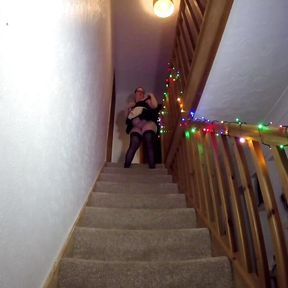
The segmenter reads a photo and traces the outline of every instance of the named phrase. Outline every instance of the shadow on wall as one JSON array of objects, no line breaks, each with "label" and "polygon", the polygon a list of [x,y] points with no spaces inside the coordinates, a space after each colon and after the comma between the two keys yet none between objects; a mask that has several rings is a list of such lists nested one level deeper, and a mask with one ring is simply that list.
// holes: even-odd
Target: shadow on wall
[{"label": "shadow on wall", "polygon": [[119,156],[116,162],[120,162],[124,163],[125,157],[126,152],[128,148],[130,139],[129,135],[126,132],[126,108],[130,102],[134,102],[134,94],[132,93],[130,94],[129,94],[126,100],[126,107],[122,107],[125,109],[119,111],[116,118],[116,123],[118,136],[119,142],[118,142],[121,147],[119,150]]}]

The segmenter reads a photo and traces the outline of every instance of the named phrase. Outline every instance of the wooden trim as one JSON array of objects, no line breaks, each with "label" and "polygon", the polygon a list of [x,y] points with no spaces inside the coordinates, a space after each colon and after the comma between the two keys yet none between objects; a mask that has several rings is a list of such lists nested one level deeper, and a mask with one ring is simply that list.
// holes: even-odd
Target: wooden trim
[{"label": "wooden trim", "polygon": [[116,92],[115,85],[115,73],[114,71],[113,81],[112,96],[111,101],[110,112],[109,127],[107,141],[106,160],[106,162],[111,162],[112,156],[113,138],[114,123],[115,111]]}]

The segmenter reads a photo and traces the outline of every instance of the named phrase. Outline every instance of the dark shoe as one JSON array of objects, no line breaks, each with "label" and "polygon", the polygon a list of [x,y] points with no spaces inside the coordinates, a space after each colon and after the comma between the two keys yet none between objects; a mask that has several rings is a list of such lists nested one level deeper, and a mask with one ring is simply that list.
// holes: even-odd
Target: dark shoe
[{"label": "dark shoe", "polygon": [[130,164],[124,163],[124,168],[130,168]]}]

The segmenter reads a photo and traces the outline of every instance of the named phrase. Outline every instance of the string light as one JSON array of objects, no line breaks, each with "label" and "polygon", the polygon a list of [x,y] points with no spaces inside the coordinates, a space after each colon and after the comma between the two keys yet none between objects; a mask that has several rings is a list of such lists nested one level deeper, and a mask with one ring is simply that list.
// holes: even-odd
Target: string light
[{"label": "string light", "polygon": [[[225,124],[238,124],[241,126],[248,123],[241,121],[240,117],[236,117],[234,122],[225,121],[223,120],[219,121],[215,120],[212,121],[206,117],[202,116],[195,117],[195,111],[191,110],[186,117],[182,116],[180,121],[179,126],[182,127],[193,125],[193,122],[199,122],[207,125],[200,130],[206,133],[214,133],[218,138],[221,134],[222,137],[229,136],[229,130]],[[164,95],[163,102],[163,107],[164,111],[161,111],[161,134],[170,132],[165,128],[165,125],[163,117],[168,114],[167,108],[166,102],[169,101],[169,91],[170,85],[172,88],[176,81],[181,79],[180,72],[175,68],[173,64],[168,63],[168,76],[165,81],[166,90],[163,95]],[[268,126],[272,125],[272,122],[267,123],[260,123],[256,126],[258,130],[261,141],[262,144],[266,145],[271,148],[269,144],[263,143],[262,136],[262,132],[269,130]],[[182,90],[178,93],[178,97],[176,98],[177,104],[179,108],[180,113],[184,113],[185,111],[184,103],[183,99],[184,93]],[[195,127],[190,128],[185,131],[185,137],[188,139],[191,135],[196,134],[199,130]],[[281,124],[279,127],[279,131],[283,134],[288,137],[288,125],[286,126]],[[241,137],[237,140],[241,143],[245,143],[246,141],[245,137]],[[281,149],[285,149],[288,145],[281,144],[277,146]],[[217,125],[214,123],[218,123]]]},{"label": "string light", "polygon": [[239,139],[240,144],[241,142],[242,144],[246,142],[246,139],[242,137]]}]

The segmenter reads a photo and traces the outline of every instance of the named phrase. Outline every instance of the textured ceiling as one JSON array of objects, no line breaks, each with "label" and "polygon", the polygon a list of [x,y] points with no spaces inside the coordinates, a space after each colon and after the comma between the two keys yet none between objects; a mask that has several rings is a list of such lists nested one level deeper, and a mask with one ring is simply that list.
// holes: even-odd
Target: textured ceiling
[{"label": "textured ceiling", "polygon": [[243,121],[254,124],[263,121],[268,122],[273,121],[274,124],[287,123],[288,119],[288,16],[288,0],[273,1],[269,0],[235,0],[228,21],[221,43],[197,111],[199,116],[205,116],[212,120],[222,120],[233,121],[237,116]]}]

